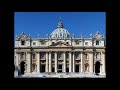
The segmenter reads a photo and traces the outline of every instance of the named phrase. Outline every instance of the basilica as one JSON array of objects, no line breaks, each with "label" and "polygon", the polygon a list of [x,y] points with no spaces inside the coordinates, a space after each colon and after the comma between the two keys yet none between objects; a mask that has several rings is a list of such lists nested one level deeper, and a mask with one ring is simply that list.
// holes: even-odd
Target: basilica
[{"label": "basilica", "polygon": [[75,37],[75,35],[73,33],[72,36],[69,32],[69,30],[66,30],[63,25],[61,18],[58,23],[58,25],[56,29],[51,32],[51,34],[46,34],[46,38],[44,38],[40,37],[40,33],[36,38],[32,38],[29,33],[29,35],[25,34],[27,33],[22,32],[21,35],[16,35],[15,41],[14,56],[14,62],[15,68],[17,68],[22,74],[31,73],[85,73],[83,72],[97,73],[100,75],[104,75],[106,74],[106,70],[105,51],[105,39],[103,35],[101,35],[97,30],[94,34],[90,34],[90,37],[88,38],[83,38],[82,34],[80,34],[80,37]]}]

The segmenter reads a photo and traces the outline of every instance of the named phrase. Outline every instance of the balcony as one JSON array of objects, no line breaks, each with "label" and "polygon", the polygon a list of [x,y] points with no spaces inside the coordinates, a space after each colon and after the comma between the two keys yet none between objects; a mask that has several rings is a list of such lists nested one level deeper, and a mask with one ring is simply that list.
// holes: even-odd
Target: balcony
[{"label": "balcony", "polygon": [[63,60],[63,58],[58,58],[58,60]]},{"label": "balcony", "polygon": [[47,60],[45,58],[41,58],[41,60]]},{"label": "balcony", "polygon": [[25,57],[21,57],[21,61],[25,61],[27,59]]},{"label": "balcony", "polygon": [[50,60],[55,61],[55,59],[53,58]]},{"label": "balcony", "polygon": [[98,61],[102,60],[99,58],[94,59],[97,61]]},{"label": "balcony", "polygon": [[69,58],[66,58],[67,61],[69,61]]},{"label": "balcony", "polygon": [[78,58],[75,58],[75,60],[81,60],[79,56]]}]

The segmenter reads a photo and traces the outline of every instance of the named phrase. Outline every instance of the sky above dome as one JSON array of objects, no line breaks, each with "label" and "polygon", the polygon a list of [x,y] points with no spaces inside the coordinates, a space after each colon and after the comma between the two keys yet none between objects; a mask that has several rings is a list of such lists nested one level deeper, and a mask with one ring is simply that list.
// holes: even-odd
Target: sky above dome
[{"label": "sky above dome", "polygon": [[17,35],[15,34],[19,35],[23,32],[24,32],[28,35],[29,33],[33,38],[37,38],[39,32],[40,36],[40,37],[45,38],[47,33],[49,36],[56,28],[57,30],[58,23],[60,18],[60,16],[63,24],[63,26],[72,36],[74,33],[75,37],[79,38],[81,33],[85,38],[91,37],[90,36],[91,32],[94,35],[98,30],[102,35],[106,36],[106,13],[104,12],[15,12],[14,15],[14,37]]}]

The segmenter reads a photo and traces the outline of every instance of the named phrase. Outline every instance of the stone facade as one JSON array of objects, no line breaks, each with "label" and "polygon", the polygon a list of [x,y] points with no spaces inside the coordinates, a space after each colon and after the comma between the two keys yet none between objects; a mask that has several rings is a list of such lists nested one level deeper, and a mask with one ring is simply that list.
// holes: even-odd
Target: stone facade
[{"label": "stone facade", "polygon": [[22,32],[23,33],[19,36],[16,36],[14,53],[15,57],[15,67],[17,67],[20,71],[21,69],[21,62],[24,62],[24,69],[25,67],[24,73],[34,73],[32,72],[41,73],[45,73],[43,72],[49,73],[47,72],[54,73],[59,73],[63,72],[66,73],[66,72],[70,73],[74,73],[78,72],[79,73],[86,72],[95,73],[96,69],[96,62],[99,62],[98,69],[101,71],[97,72],[102,75],[103,73],[105,76],[106,72],[105,53],[105,40],[103,36],[97,31],[95,35],[90,34],[90,38],[83,38],[81,34],[80,38],[76,38],[75,35],[70,35],[68,31],[65,28],[64,30],[63,26],[61,19],[58,24],[58,25],[57,29],[53,31],[50,35],[50,37],[47,33],[46,38],[41,38],[39,34],[37,38],[31,38],[31,36],[26,34]]}]

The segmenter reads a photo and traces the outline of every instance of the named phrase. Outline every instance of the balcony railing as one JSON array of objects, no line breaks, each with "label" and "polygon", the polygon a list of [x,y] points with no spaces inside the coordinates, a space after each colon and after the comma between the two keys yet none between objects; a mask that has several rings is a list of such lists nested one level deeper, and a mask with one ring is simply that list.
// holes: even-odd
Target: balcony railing
[{"label": "balcony railing", "polygon": [[102,60],[99,58],[94,59],[97,61],[98,61]]},{"label": "balcony railing", "polygon": [[74,59],[76,60],[80,60],[82,58],[79,57],[77,58]]},{"label": "balcony railing", "polygon": [[45,58],[41,58],[41,60],[47,60]]},{"label": "balcony railing", "polygon": [[50,60],[55,61],[55,59],[53,58]]},{"label": "balcony railing", "polygon": [[58,58],[58,60],[63,60],[63,58]]}]

